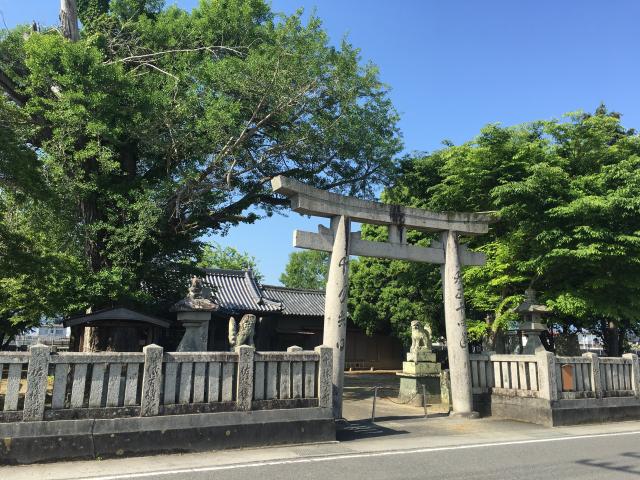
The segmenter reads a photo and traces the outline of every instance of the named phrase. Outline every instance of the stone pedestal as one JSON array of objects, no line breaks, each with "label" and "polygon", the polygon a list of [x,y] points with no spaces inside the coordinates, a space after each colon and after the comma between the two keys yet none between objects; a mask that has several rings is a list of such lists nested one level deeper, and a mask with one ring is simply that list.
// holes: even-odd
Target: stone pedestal
[{"label": "stone pedestal", "polygon": [[214,303],[210,297],[209,290],[204,288],[201,279],[193,276],[187,297],[181,300],[174,305],[170,310],[177,313],[177,319],[185,328],[185,333],[178,346],[177,351],[182,352],[197,351],[207,351],[208,345],[209,324],[212,312],[218,309],[218,305]]},{"label": "stone pedestal", "polygon": [[211,318],[211,311],[191,311],[189,312],[177,312],[177,319],[185,328],[185,333],[177,348],[177,352],[187,352],[192,351],[196,352],[203,351],[207,351],[209,322]]},{"label": "stone pedestal", "polygon": [[[396,374],[400,377],[400,382],[399,401],[421,407],[424,403],[428,404],[442,403],[441,390],[441,365],[436,362],[436,355],[425,348],[420,348],[407,354],[407,361],[403,362],[403,371]],[[426,393],[426,399],[423,399],[423,392]]]},{"label": "stone pedestal", "polygon": [[536,331],[527,335],[527,343],[523,349],[522,354],[529,355],[534,355],[540,351],[545,351],[545,349],[541,342],[539,335]]}]

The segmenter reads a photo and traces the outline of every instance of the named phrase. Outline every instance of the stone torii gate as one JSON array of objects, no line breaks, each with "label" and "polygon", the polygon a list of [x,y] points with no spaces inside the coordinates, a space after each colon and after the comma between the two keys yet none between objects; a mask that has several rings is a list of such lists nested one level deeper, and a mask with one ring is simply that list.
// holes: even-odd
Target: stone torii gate
[{"label": "stone torii gate", "polygon": [[[486,260],[484,254],[471,251],[459,243],[459,235],[475,235],[487,233],[493,217],[487,214],[473,213],[436,213],[420,209],[357,199],[318,189],[283,176],[272,178],[272,190],[289,198],[292,210],[302,214],[331,218],[330,229],[320,225],[318,233],[294,230],[293,247],[331,252],[331,257],[325,299],[323,344],[333,348],[333,411],[336,418],[342,417],[342,396],[344,376],[349,262],[350,255],[433,263],[442,265],[446,333],[451,381],[452,415],[469,416],[474,415],[473,408],[461,265],[483,265]],[[350,221],[388,226],[389,242],[375,242],[362,240],[359,232],[350,233]],[[406,229],[441,233],[441,242],[432,242],[431,248],[406,244]]]}]

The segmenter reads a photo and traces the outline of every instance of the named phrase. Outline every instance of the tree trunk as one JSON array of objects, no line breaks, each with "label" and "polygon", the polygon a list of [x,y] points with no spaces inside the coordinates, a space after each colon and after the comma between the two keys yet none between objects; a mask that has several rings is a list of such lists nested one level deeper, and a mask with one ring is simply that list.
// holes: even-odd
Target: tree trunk
[{"label": "tree trunk", "polygon": [[7,337],[3,337],[1,342],[0,343],[0,350],[7,350],[9,346],[9,345],[15,336],[13,337],[9,336]]},{"label": "tree trunk", "polygon": [[606,355],[612,357],[619,357],[621,354],[621,348],[620,333],[618,325],[614,321],[606,322],[603,338]]},{"label": "tree trunk", "polygon": [[60,9],[60,15],[59,15],[61,26],[63,36],[68,39],[74,42],[79,40],[80,36],[79,34],[77,4],[75,0],[61,0]]},{"label": "tree trunk", "polygon": [[623,328],[618,328],[618,333],[617,340],[619,355],[621,356],[624,352],[625,354],[625,346],[626,328],[622,327]]},{"label": "tree trunk", "polygon": [[[73,42],[80,40],[77,5],[76,0],[60,0],[60,19],[62,35],[69,40]],[[84,334],[83,351],[95,351],[112,350],[111,340],[108,329],[92,327],[85,327]],[[91,271],[95,273],[101,270],[104,266],[104,260],[102,253],[104,246],[104,237],[99,231],[95,239],[87,237],[85,241],[85,253],[88,259]],[[85,228],[99,220],[100,214],[97,203],[97,197],[94,192],[80,200],[80,208]],[[88,176],[97,169],[96,161],[90,158],[85,164],[85,171]],[[100,309],[102,305],[93,305],[93,309]]]}]

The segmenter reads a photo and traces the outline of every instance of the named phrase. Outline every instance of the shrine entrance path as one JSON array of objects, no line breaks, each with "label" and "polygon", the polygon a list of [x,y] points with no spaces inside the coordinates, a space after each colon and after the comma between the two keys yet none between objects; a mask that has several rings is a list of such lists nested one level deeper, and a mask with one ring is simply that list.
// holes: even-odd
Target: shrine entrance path
[{"label": "shrine entrance path", "polygon": [[[343,417],[349,422],[369,421],[371,417],[374,392],[374,387],[378,387],[376,402],[376,422],[387,420],[414,419],[424,418],[424,407],[405,404],[398,402],[399,378],[394,371],[376,371],[372,372],[362,371],[360,372],[345,372]],[[448,404],[429,404],[427,408],[428,418],[438,417],[448,413]]]}]

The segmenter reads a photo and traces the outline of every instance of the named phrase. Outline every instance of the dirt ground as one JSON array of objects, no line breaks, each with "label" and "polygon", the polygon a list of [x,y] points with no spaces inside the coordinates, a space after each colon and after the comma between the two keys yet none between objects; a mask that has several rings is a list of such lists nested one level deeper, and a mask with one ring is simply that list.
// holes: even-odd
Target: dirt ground
[{"label": "dirt ground", "polygon": [[[378,386],[376,402],[376,420],[387,419],[418,418],[425,416],[424,408],[401,403],[398,398],[400,379],[394,371],[382,371],[366,372],[345,372],[343,416],[347,421],[359,421],[371,418],[374,393],[374,387]],[[426,409],[428,417],[448,415],[449,408],[448,404],[429,404]]]}]

